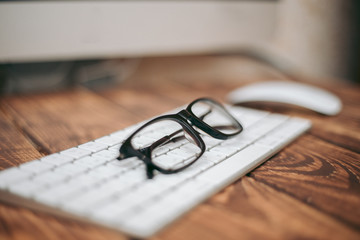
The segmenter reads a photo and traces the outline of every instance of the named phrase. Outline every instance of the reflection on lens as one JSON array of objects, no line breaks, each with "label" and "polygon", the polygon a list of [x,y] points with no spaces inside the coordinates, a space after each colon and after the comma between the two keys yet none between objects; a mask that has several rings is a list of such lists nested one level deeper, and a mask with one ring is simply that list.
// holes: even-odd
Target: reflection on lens
[{"label": "reflection on lens", "polygon": [[219,131],[225,134],[233,134],[239,132],[241,128],[228,113],[224,110],[222,106],[207,100],[197,101],[191,108],[191,111],[199,118],[212,127],[216,128]]},{"label": "reflection on lens", "polygon": [[178,122],[171,120],[161,120],[147,126],[141,130],[132,138],[131,143],[134,148],[140,150],[146,148],[151,148],[151,158],[153,163],[157,166],[165,170],[175,170],[184,167],[197,158],[201,153],[201,148],[196,143],[193,136],[184,130]]}]

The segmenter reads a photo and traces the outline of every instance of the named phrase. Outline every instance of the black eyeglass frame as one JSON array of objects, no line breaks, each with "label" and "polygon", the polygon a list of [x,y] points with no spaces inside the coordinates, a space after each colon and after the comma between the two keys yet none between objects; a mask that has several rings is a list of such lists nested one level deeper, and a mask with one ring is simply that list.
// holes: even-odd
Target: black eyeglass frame
[{"label": "black eyeglass frame", "polygon": [[[199,98],[190,103],[186,108],[175,114],[162,115],[151,120],[140,127],[125,140],[119,150],[120,156],[116,159],[121,160],[131,157],[136,157],[144,162],[146,166],[146,172],[149,179],[153,178],[154,174],[153,171],[156,170],[164,174],[170,174],[179,172],[190,166],[200,158],[203,154],[205,152],[206,146],[198,131],[194,129],[194,126],[211,136],[218,139],[225,140],[240,133],[243,129],[242,125],[218,102],[210,98]],[[175,121],[180,124],[184,131],[188,133],[192,138],[201,151],[195,159],[180,168],[174,169],[165,169],[156,165],[152,161],[151,153],[158,145],[154,143],[160,142],[170,136],[165,136],[149,146],[142,149],[135,149],[131,142],[132,138],[139,132],[150,125],[163,120],[170,120]],[[205,102],[209,102],[222,111],[232,122],[238,130],[232,133],[224,133],[209,125],[200,118],[195,115],[192,110],[193,105],[201,101]]]}]

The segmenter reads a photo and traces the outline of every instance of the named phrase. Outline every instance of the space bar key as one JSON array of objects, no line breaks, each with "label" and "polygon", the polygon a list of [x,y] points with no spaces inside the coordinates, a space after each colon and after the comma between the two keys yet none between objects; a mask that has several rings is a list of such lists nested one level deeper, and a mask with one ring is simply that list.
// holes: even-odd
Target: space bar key
[{"label": "space bar key", "polygon": [[226,186],[244,175],[268,159],[274,152],[269,147],[261,145],[256,144],[252,144],[245,149],[222,162],[206,171],[198,176],[198,179],[206,181],[211,182],[215,185],[218,185],[219,188]]}]

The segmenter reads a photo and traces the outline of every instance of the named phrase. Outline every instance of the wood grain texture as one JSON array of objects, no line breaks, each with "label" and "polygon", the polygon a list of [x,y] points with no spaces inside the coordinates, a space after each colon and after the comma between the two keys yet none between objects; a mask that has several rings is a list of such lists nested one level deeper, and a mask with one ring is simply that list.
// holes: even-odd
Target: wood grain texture
[{"label": "wood grain texture", "polygon": [[153,117],[180,106],[185,106],[194,100],[201,97],[211,97],[218,100],[218,101],[225,102],[224,97],[228,92],[239,84],[234,83],[219,83],[217,82],[208,84],[203,82],[185,83],[174,80],[170,82],[161,82],[141,84],[142,83],[134,83],[109,90],[98,92],[97,93],[107,99],[116,103],[134,114],[144,118],[142,119]]},{"label": "wood grain texture", "polygon": [[[339,95],[344,103],[344,110],[336,117],[325,117],[303,109],[271,106],[271,109],[281,113],[308,118],[314,122],[312,129],[254,171],[214,196],[152,239],[162,240],[183,239],[360,239],[360,156],[360,133],[359,88],[351,86],[335,86],[324,86]],[[159,81],[152,75],[150,81],[133,81],[108,90],[93,92],[83,89],[76,89],[48,94],[40,94],[6,97],[1,100],[0,123],[0,167],[4,168],[31,160],[45,154],[59,151],[99,137],[181,105],[187,104],[197,97],[210,96],[222,101],[229,91],[247,82],[221,81],[222,75],[213,76],[211,81],[201,81],[201,78],[211,75],[197,75],[190,81],[181,81],[182,77],[174,73],[160,75]],[[0,204],[0,239],[12,240],[17,239],[25,240],[42,239],[50,240],[65,239],[104,239],[111,240],[124,239],[124,236],[104,228],[11,206]],[[147,74],[133,76],[133,80],[146,78]],[[269,110],[269,106],[253,106]],[[151,73],[150,67],[144,72]],[[228,75],[229,79],[235,77]],[[209,62],[205,64],[209,68]]]},{"label": "wood grain texture", "polygon": [[176,226],[153,239],[171,239],[175,240],[186,239],[209,239],[213,240],[220,239],[328,239],[358,239],[359,233],[336,220],[317,210],[297,200],[290,196],[258,182],[254,179],[248,177],[244,177],[235,184],[225,189],[224,191],[210,199],[207,203],[200,206],[193,211],[184,218]]},{"label": "wood grain texture", "polygon": [[12,120],[9,116],[6,115],[4,111],[0,107],[0,127],[1,131],[0,138],[0,170],[3,169],[26,162],[33,159],[40,157],[41,155],[32,143],[30,139],[27,138]]},{"label": "wood grain texture", "polygon": [[99,93],[105,98],[116,103],[118,105],[124,108],[128,111],[137,116],[143,120],[156,116],[177,107],[181,106],[183,104],[178,101],[160,95],[153,92],[154,88],[140,86],[134,87],[128,87],[124,87],[118,88],[106,91]]},{"label": "wood grain texture", "polygon": [[3,107],[21,129],[24,132],[33,139],[33,140],[44,153],[51,153],[66,149],[94,139],[118,130],[142,120],[138,117],[101,97],[83,89],[75,89],[71,91],[51,93],[47,94],[29,95],[5,98],[3,101]]},{"label": "wood grain texture", "polygon": [[76,240],[80,239],[95,240],[107,239],[112,240],[122,240],[127,238],[117,232],[112,231],[104,228],[66,219],[58,218],[45,214],[33,212],[26,209],[11,207],[4,205],[0,205],[0,239],[3,240],[47,240]]},{"label": "wood grain texture", "polygon": [[329,90],[339,96],[343,103],[343,108],[340,114],[336,116],[330,118],[322,117],[313,118],[314,126],[312,130],[312,134],[327,141],[343,147],[355,152],[360,153],[360,113],[359,109],[360,97],[360,86],[342,86],[340,87],[334,87]]},{"label": "wood grain texture", "polygon": [[286,193],[311,206],[328,214],[347,225],[356,229],[360,229],[360,208],[353,206],[360,206],[360,155],[356,153],[332,145],[309,135],[299,139],[288,148],[282,151],[275,157],[263,164],[261,167],[249,175],[258,181],[269,185],[278,190]]}]

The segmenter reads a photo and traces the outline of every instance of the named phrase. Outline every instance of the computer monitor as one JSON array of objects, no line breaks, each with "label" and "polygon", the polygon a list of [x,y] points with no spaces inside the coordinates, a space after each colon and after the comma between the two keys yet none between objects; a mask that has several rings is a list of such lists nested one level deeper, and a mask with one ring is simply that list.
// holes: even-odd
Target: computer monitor
[{"label": "computer monitor", "polygon": [[276,1],[251,1],[246,1],[5,1],[0,3],[0,63],[9,63],[89,59],[169,55],[207,53],[232,48],[237,48],[263,44],[270,40],[274,31],[276,19]]}]

